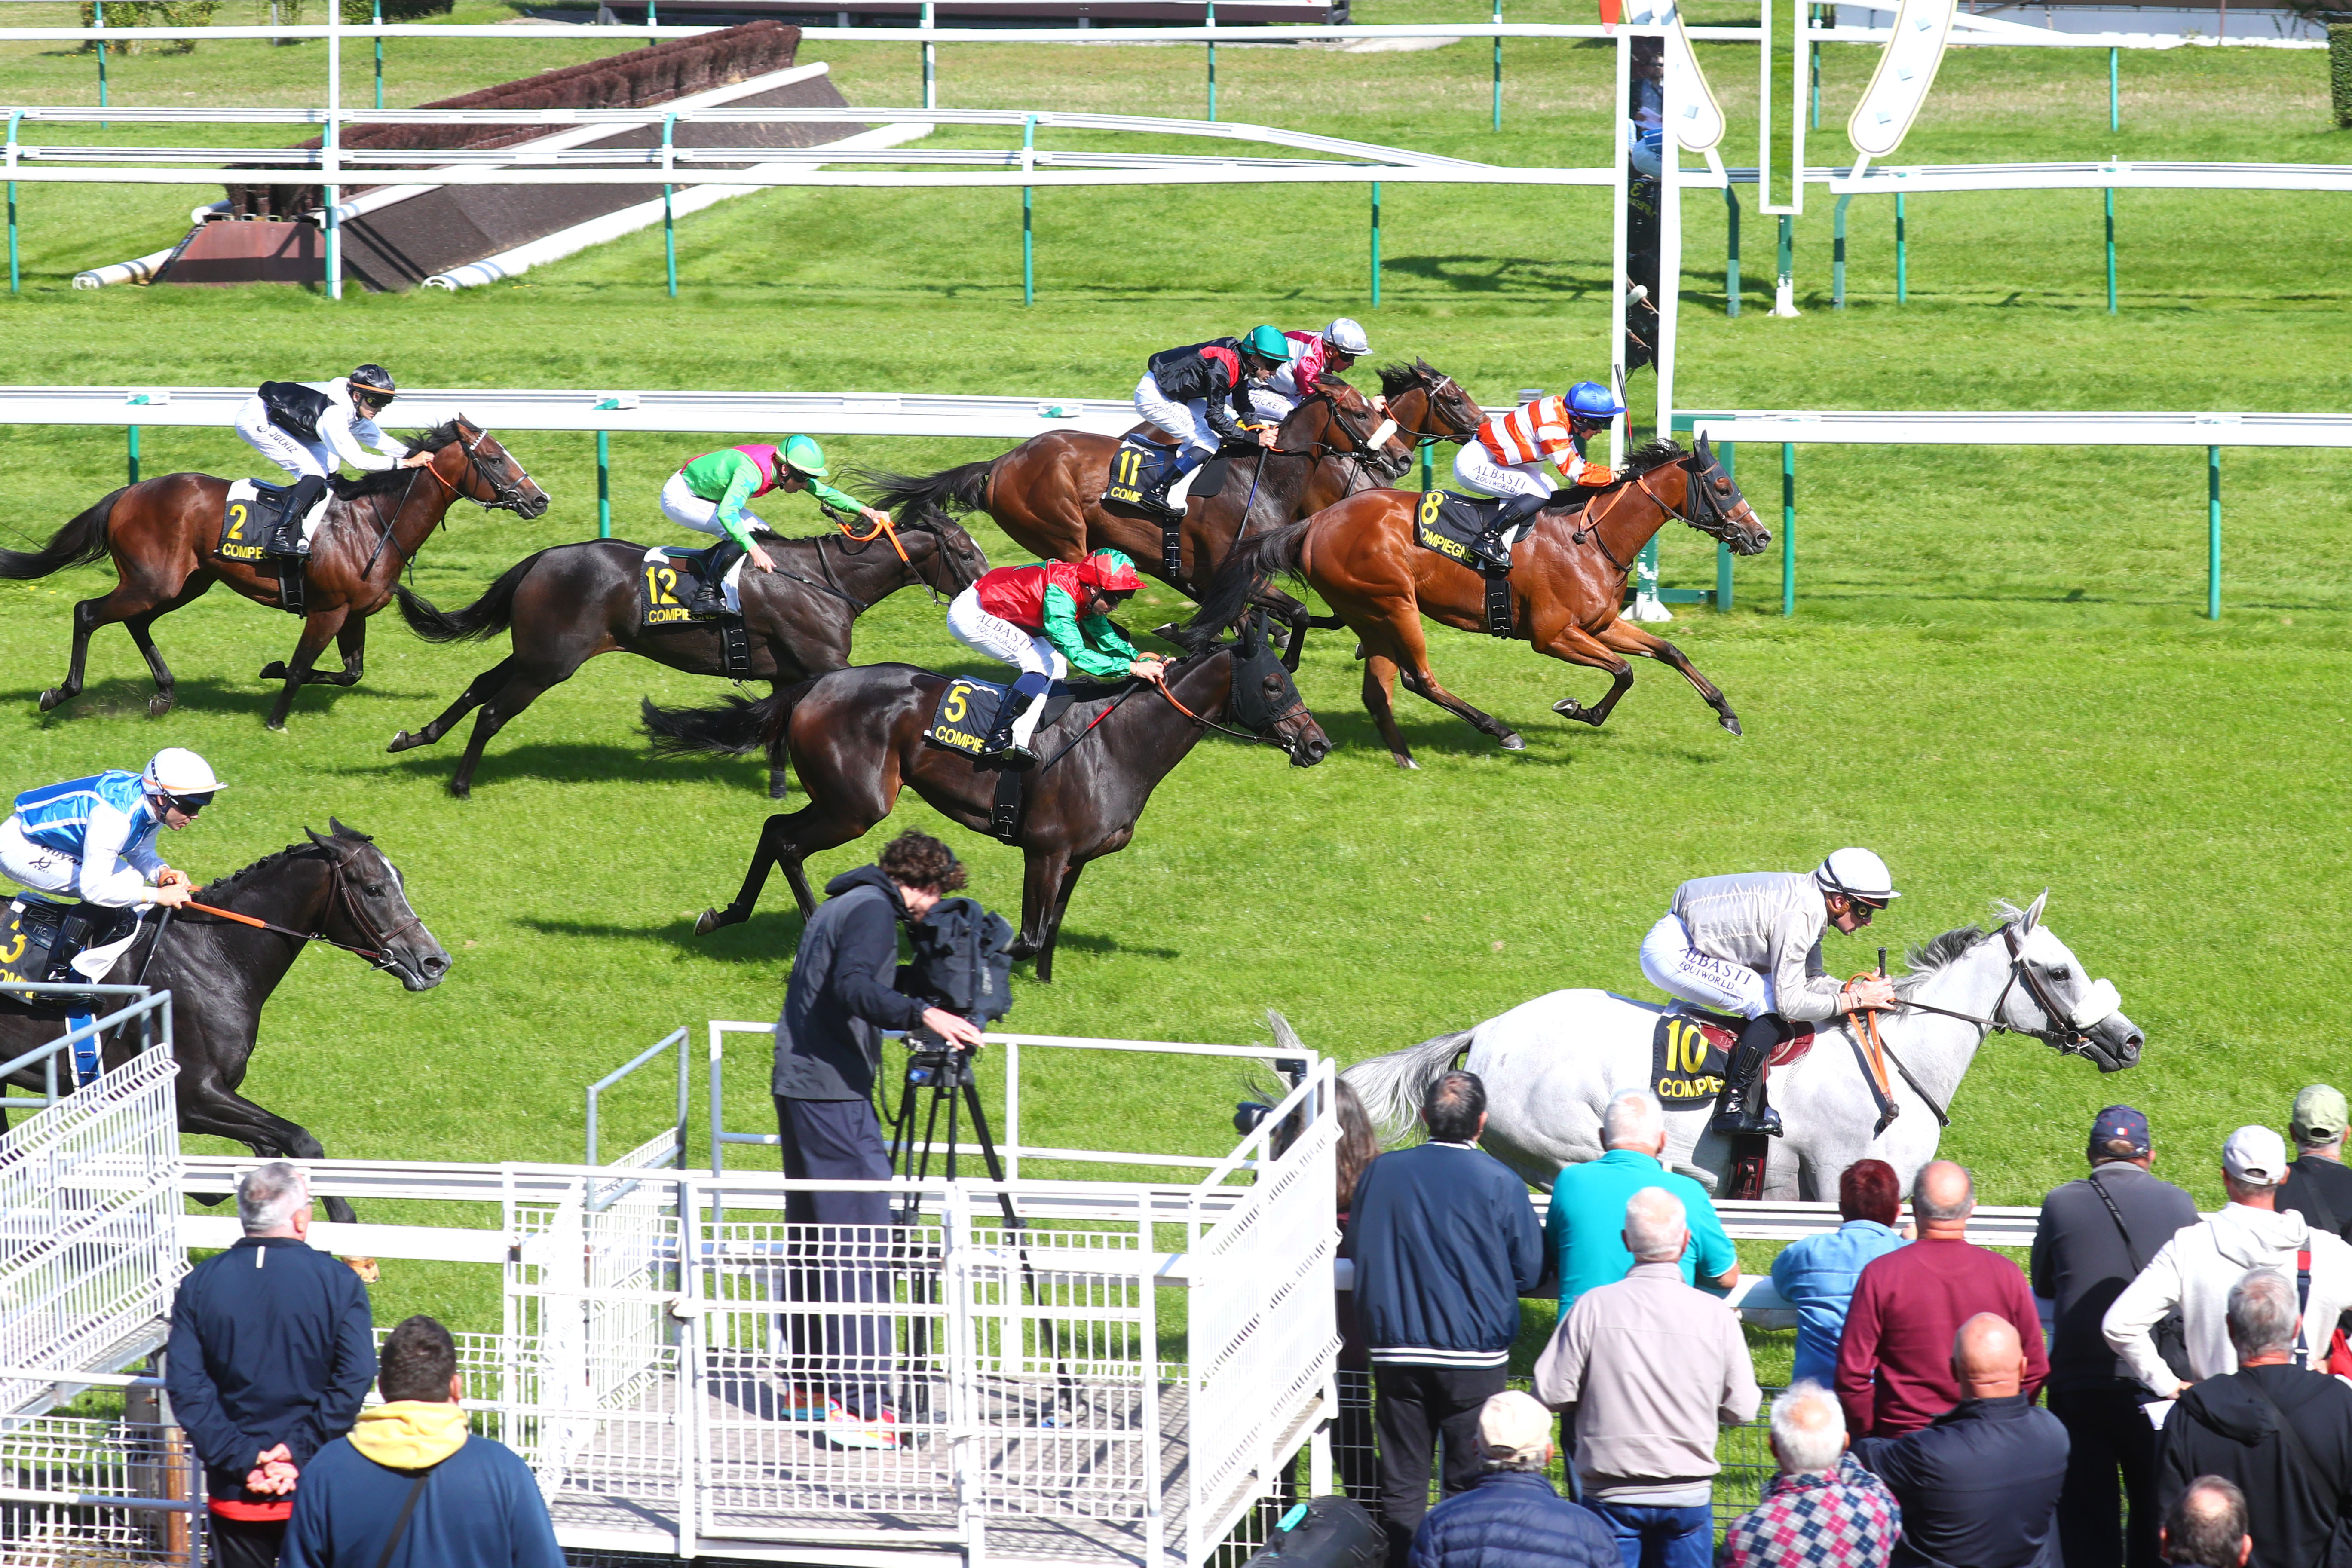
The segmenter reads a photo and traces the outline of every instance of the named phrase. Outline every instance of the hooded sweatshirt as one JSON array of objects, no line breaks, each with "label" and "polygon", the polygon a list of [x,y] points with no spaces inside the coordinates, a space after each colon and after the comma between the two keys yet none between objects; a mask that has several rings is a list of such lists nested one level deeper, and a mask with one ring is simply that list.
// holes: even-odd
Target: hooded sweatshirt
[{"label": "hooded sweatshirt", "polygon": [[[2352,1500],[2352,1390],[2335,1378],[2284,1365],[2263,1365],[2202,1381],[2184,1394],[2166,1422],[2158,1506],[2166,1511],[2197,1476],[2217,1473],[2233,1481],[2246,1495],[2253,1548],[2250,1568],[2344,1568],[2352,1563],[2352,1520],[2345,1516]],[[2290,1422],[2301,1442],[2301,1452],[2280,1430],[2272,1405]]]},{"label": "hooded sweatshirt", "polygon": [[[469,1435],[464,1407],[452,1403],[400,1401],[362,1414],[348,1437],[328,1445],[304,1470],[280,1559],[283,1568],[378,1568],[394,1529],[399,1531],[388,1568],[563,1568],[564,1561],[535,1476],[520,1458],[497,1442]],[[399,1517],[413,1495],[415,1501],[404,1526]]]},{"label": "hooded sweatshirt", "polygon": [[914,1028],[926,1005],[891,989],[897,974],[899,923],[908,912],[898,889],[878,867],[868,865],[836,877],[825,886],[826,898],[803,928],[777,1026],[772,1092],[778,1097],[817,1101],[870,1100],[880,1058],[881,1030]]},{"label": "hooded sweatshirt", "polygon": [[2107,1310],[2101,1327],[2108,1345],[2130,1366],[2133,1374],[2158,1397],[2173,1397],[2182,1385],[2154,1348],[2153,1326],[2178,1307],[2183,1316],[2187,1353],[2197,1380],[2237,1371],[2236,1357],[2227,1333],[2226,1303],[2230,1291],[2251,1268],[2270,1268],[2296,1283],[2298,1251],[2311,1252],[2311,1279],[2303,1316],[2319,1336],[2323,1365],[2329,1331],[2352,1301],[2352,1247],[2333,1234],[2315,1230],[2303,1216],[2232,1203],[2212,1215],[2177,1232]]}]

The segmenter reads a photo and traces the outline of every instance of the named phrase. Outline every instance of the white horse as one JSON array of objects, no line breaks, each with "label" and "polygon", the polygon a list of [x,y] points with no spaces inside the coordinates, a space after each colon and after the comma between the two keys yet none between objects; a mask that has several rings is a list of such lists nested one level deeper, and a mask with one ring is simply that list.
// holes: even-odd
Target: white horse
[{"label": "white horse", "polygon": [[[1876,1136],[1877,1108],[1843,1019],[1822,1025],[1809,1056],[1770,1073],[1769,1100],[1782,1117],[1787,1135],[1774,1140],[1764,1195],[1780,1199],[1833,1199],[1839,1174],[1858,1159],[1875,1157],[1891,1164],[1905,1189],[1938,1147],[1942,1116],[1988,1033],[1999,1029],[2036,1037],[2063,1053],[2087,1056],[2105,1073],[2134,1066],[2144,1041],[2108,981],[2093,981],[2070,950],[2041,922],[2047,890],[2026,910],[1999,903],[1994,930],[1968,926],[1943,934],[1909,954],[1911,972],[1895,982],[1905,1009],[1881,1016],[1880,1037],[1895,1063],[1887,1070],[1897,1116]],[[1401,1137],[1413,1125],[1425,1093],[1459,1058],[1485,1082],[1490,1113],[1482,1145],[1532,1184],[1548,1190],[1562,1166],[1599,1157],[1602,1110],[1616,1093],[1650,1087],[1654,1032],[1662,1008],[1595,989],[1570,989],[1545,994],[1473,1028],[1360,1063],[1344,1073],[1387,1139]],[[1712,1102],[1681,1108],[1667,1102],[1665,1163],[1720,1194],[1730,1190],[1730,1143],[1708,1131]]]}]

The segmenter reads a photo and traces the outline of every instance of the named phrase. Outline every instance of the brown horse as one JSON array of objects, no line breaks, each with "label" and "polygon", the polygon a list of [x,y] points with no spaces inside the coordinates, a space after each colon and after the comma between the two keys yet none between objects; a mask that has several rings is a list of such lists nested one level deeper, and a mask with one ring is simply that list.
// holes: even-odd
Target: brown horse
[{"label": "brown horse", "polygon": [[[1664,439],[1635,449],[1612,484],[1577,504],[1548,508],[1513,551],[1509,582],[1515,636],[1554,658],[1610,671],[1613,687],[1591,707],[1564,697],[1553,708],[1563,716],[1600,726],[1633,681],[1627,654],[1660,659],[1685,676],[1735,736],[1741,728],[1725,696],[1675,647],[1619,616],[1628,575],[1640,551],[1671,518],[1678,518],[1745,555],[1765,550],[1771,537],[1702,437],[1693,454]],[[1286,572],[1313,586],[1358,635],[1366,668],[1361,694],[1399,767],[1417,767],[1393,718],[1392,693],[1400,673],[1410,689],[1516,752],[1526,744],[1511,728],[1445,690],[1430,668],[1420,616],[1471,632],[1486,627],[1484,581],[1477,573],[1415,542],[1415,516],[1423,493],[1391,489],[1353,496],[1302,521],[1244,541],[1228,557],[1192,625],[1219,626],[1245,613],[1257,582],[1271,572]]]},{"label": "brown horse", "polygon": [[[1259,616],[1248,613],[1236,642],[1217,643],[1205,632],[1187,635],[1192,651],[1168,668],[1164,689],[1140,680],[1077,701],[1035,737],[1044,762],[1031,775],[1015,837],[1026,861],[1022,926],[1013,956],[1036,958],[1036,980],[1050,983],[1055,945],[1068,904],[1086,863],[1127,847],[1154,789],[1211,727],[1279,745],[1296,766],[1312,766],[1328,753],[1330,744],[1263,635]],[[643,709],[657,752],[748,752],[764,744],[772,771],[791,763],[811,801],[803,810],[766,819],[740,892],[725,910],[705,910],[697,934],[749,919],[772,868],[782,864],[804,918],[816,907],[803,865],[806,857],[856,839],[891,813],[902,787],[910,786],[937,811],[975,831],[987,831],[1000,774],[924,739],[950,678],[904,665],[883,664],[843,669],[760,700],[698,710]]]},{"label": "brown horse", "polygon": [[[1394,479],[1411,461],[1411,447],[1424,441],[1463,440],[1475,432],[1482,417],[1477,405],[1448,376],[1420,362],[1381,371],[1396,431],[1375,442],[1368,404],[1341,382],[1330,396],[1305,399],[1276,433],[1276,459],[1264,464],[1250,447],[1234,448],[1224,486],[1214,498],[1189,497],[1180,536],[1180,573],[1172,577],[1164,571],[1160,521],[1103,507],[1118,439],[1066,430],[1034,437],[996,458],[918,477],[873,472],[863,476],[886,509],[917,508],[986,512],[1015,542],[1045,558],[1076,562],[1096,548],[1116,548],[1129,554],[1141,570],[1198,599],[1238,535],[1307,516],[1350,495]],[[1296,669],[1309,620],[1304,606],[1286,595],[1266,590],[1255,600],[1288,626],[1285,661]]]},{"label": "brown horse", "polygon": [[[308,681],[351,687],[362,673],[366,619],[391,600],[396,578],[459,496],[530,519],[544,514],[550,500],[498,442],[460,416],[410,439],[413,447],[433,453],[431,464],[332,481],[334,498],[318,529],[306,575],[305,620],[293,658],[263,667],[257,679],[285,681],[267,722],[281,730],[296,691]],[[198,599],[217,581],[261,605],[279,605],[282,591],[273,561],[246,562],[220,553],[229,480],[183,471],[117,489],[67,524],[37,552],[0,552],[0,578],[29,580],[111,555],[120,579],[110,593],[75,605],[70,667],[65,683],[40,695],[40,710],[49,711],[81,692],[89,638],[101,626],[121,621],[150,667],[157,689],[148,707],[159,718],[173,706],[174,679],[155,647],[150,627],[158,617]],[[341,671],[313,674],[312,665],[331,638],[344,660]]]}]

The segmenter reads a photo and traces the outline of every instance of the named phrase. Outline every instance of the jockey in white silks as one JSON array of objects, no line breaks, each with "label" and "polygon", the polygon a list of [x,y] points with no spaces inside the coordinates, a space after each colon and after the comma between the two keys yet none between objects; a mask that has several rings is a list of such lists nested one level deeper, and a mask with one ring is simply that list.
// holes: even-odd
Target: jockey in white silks
[{"label": "jockey in white silks", "polygon": [[1641,968],[1654,985],[1682,1000],[1748,1020],[1728,1064],[1712,1129],[1726,1135],[1781,1133],[1780,1117],[1756,1103],[1765,1059],[1779,1034],[1779,1020],[1822,1021],[1857,1008],[1890,1006],[1895,999],[1892,982],[1874,975],[1844,984],[1823,972],[1820,943],[1828,926],[1851,936],[1898,895],[1884,861],[1868,848],[1848,847],[1832,852],[1812,873],[1744,873],[1685,881],[1641,945]]}]

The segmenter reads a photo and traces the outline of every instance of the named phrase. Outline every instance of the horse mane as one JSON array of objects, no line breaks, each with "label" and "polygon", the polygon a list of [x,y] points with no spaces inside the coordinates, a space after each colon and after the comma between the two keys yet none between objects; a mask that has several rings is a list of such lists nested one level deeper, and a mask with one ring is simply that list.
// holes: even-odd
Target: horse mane
[{"label": "horse mane", "polygon": [[1897,992],[1906,994],[2022,918],[2025,910],[2005,900],[1995,900],[1991,907],[1993,923],[1989,927],[1971,924],[1951,930],[1906,951],[1906,963],[1909,973],[1895,979]]},{"label": "horse mane", "polygon": [[1423,384],[1425,366],[1418,363],[1412,367],[1399,363],[1378,367],[1377,373],[1381,382],[1382,395],[1392,397],[1405,391]]},{"label": "horse mane", "polygon": [[[330,481],[336,497],[348,500],[404,489],[413,477],[407,470],[394,468],[365,473],[352,479],[335,475]],[[426,430],[413,432],[404,440],[411,449],[436,453],[461,438],[456,418]]]},{"label": "horse mane", "polygon": [[[278,862],[320,847],[315,841],[308,840],[301,843],[291,844],[267,855],[227,876],[215,879],[204,886],[207,901],[219,901],[241,888],[247,879],[255,877]],[[338,824],[331,837],[336,841],[353,845],[373,842],[368,837],[344,828]]]},{"label": "horse mane", "polygon": [[1608,490],[1612,490],[1636,479],[1652,471],[1685,458],[1690,454],[1670,437],[1660,437],[1631,450],[1626,456]]}]

